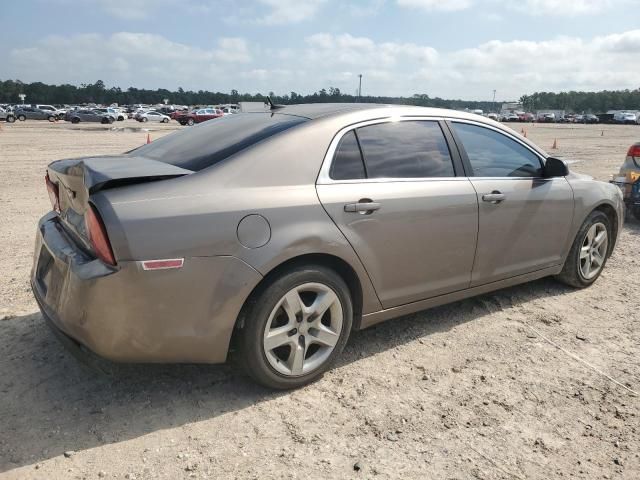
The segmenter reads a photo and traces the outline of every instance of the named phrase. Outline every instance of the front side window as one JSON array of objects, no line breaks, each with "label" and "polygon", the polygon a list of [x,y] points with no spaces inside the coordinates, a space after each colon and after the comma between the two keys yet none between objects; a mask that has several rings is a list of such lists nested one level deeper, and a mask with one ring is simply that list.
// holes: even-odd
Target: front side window
[{"label": "front side window", "polygon": [[542,177],[542,165],[538,156],[530,150],[514,140],[494,130],[474,125],[453,122],[453,128],[461,141],[469,159],[475,177]]},{"label": "front side window", "polygon": [[398,121],[378,124],[357,128],[357,135],[363,155],[368,178],[412,178],[451,177],[455,176],[452,160],[444,135],[438,123],[434,121]]}]

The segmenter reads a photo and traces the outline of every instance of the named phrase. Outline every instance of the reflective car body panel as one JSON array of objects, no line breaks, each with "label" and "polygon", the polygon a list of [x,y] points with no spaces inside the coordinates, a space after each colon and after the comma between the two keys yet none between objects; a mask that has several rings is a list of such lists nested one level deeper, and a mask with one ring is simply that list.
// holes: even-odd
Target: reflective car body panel
[{"label": "reflective car body panel", "polygon": [[[124,156],[63,161],[49,165],[50,180],[59,186],[63,213],[48,213],[39,224],[32,276],[33,289],[43,311],[66,334],[105,357],[119,361],[224,362],[243,305],[256,287],[289,262],[313,262],[341,266],[352,275],[357,329],[393,317],[559,272],[579,226],[594,208],[606,205],[617,217],[616,233],[623,222],[621,195],[617,187],[572,174],[565,178],[527,180],[474,178],[464,165],[463,149],[444,123],[452,119],[480,123],[512,139],[544,160],[546,153],[497,122],[462,112],[414,107],[321,104],[292,106],[265,113],[241,113],[183,130],[169,136],[212,131],[229,121],[243,121],[243,115],[285,116],[307,119],[289,129],[251,144],[206,168],[194,170],[145,157],[145,146]],[[335,182],[323,175],[334,161],[332,147],[340,133],[364,122],[392,122],[405,118],[420,118],[441,123],[454,167],[453,175],[446,178],[383,179]],[[117,263],[113,267],[103,264],[88,248],[81,220],[89,203],[100,213]],[[140,261],[184,258],[182,269],[144,271]],[[500,205],[485,204],[482,196],[496,188],[503,190],[506,198]],[[365,199],[380,204],[376,211],[355,212],[346,207]],[[248,230],[242,230],[243,221],[248,217],[264,219]]]}]

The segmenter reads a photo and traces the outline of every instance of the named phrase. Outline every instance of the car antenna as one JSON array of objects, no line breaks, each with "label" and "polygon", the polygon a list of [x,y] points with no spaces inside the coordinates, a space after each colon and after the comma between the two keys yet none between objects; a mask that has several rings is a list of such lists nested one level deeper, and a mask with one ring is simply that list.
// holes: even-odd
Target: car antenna
[{"label": "car antenna", "polygon": [[267,102],[269,106],[270,110],[275,110],[283,108],[285,108],[285,105],[275,104],[273,102],[270,97],[271,96],[267,96]]}]

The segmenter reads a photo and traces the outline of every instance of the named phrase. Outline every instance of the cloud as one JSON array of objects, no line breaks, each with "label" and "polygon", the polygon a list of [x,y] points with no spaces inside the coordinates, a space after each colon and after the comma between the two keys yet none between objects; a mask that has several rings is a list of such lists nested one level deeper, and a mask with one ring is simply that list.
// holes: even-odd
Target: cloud
[{"label": "cloud", "polygon": [[29,46],[12,50],[4,69],[6,75],[26,81],[43,81],[49,83],[84,83],[102,79],[110,86],[126,87],[207,89],[225,91],[236,89],[249,92],[308,93],[332,86],[350,93],[356,92],[359,74],[363,74],[363,93],[377,95],[409,95],[420,93],[449,98],[483,99],[491,97],[494,88],[500,99],[517,99],[523,94],[535,91],[586,90],[637,88],[637,53],[640,49],[640,29],[585,39],[563,35],[546,41],[494,40],[468,48],[439,51],[428,45],[406,42],[378,42],[371,38],[343,33],[317,33],[309,35],[302,42],[282,48],[266,47],[250,43],[240,37],[218,38],[208,49],[175,42],[163,36],[123,31],[112,35],[88,34],[51,36]]},{"label": "cloud", "polygon": [[267,25],[281,25],[297,23],[313,18],[326,0],[258,0],[260,3],[269,8],[269,12],[263,16],[255,20],[256,23]]},{"label": "cloud", "polygon": [[457,11],[469,8],[473,5],[473,0],[397,0],[397,4],[402,7],[406,7],[428,11]]},{"label": "cloud", "polygon": [[145,87],[176,86],[184,80],[191,82],[198,78],[207,85],[199,88],[212,88],[211,81],[229,75],[230,65],[242,65],[252,61],[252,56],[247,42],[241,37],[220,37],[211,48],[206,49],[174,42],[160,35],[142,33],[120,32],[107,36],[96,34],[80,34],[69,36],[56,35],[47,37],[31,47],[10,50],[9,62],[16,78],[35,79],[47,82],[91,82],[102,78],[108,85]]},{"label": "cloud", "polygon": [[617,7],[629,2],[626,0],[528,0],[517,2],[506,0],[505,4],[510,8],[518,10],[534,15],[561,15],[572,16],[598,13],[612,7]]},{"label": "cloud", "polygon": [[423,10],[429,12],[439,11],[452,12],[478,7],[492,10],[483,15],[499,15],[501,10],[506,9],[535,16],[568,16],[591,15],[599,13],[612,8],[621,8],[626,6],[639,5],[638,0],[521,0],[517,1],[511,0],[396,0],[397,6]]}]

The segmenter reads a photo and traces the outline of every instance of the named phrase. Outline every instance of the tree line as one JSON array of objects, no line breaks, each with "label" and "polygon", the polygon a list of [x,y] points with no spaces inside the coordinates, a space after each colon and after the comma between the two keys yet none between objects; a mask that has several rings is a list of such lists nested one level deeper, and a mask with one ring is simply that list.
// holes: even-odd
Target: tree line
[{"label": "tree line", "polygon": [[[18,94],[26,94],[26,103],[61,104],[81,104],[85,103],[129,105],[134,104],[162,104],[165,98],[170,104],[185,105],[209,105],[233,103],[244,101],[266,101],[266,95],[260,94],[241,93],[236,90],[227,93],[204,90],[193,91],[180,88],[176,91],[164,89],[140,89],[132,87],[124,90],[119,87],[107,87],[103,81],[99,80],[92,84],[70,85],[49,85],[41,82],[25,83],[18,80],[0,80],[0,103],[20,103]],[[621,109],[640,110],[640,88],[633,90],[586,92],[539,92],[519,98],[528,112],[543,109],[561,109],[569,112],[600,113],[612,109]],[[501,103],[488,101],[473,101],[444,99],[419,93],[409,97],[364,96],[358,98],[354,95],[342,93],[338,88],[331,87],[308,95],[304,95],[294,92],[284,95],[268,94],[274,103],[283,104],[336,102],[341,103],[360,102],[401,104],[456,109],[481,109],[486,112],[499,110]]]}]

